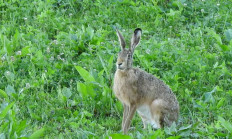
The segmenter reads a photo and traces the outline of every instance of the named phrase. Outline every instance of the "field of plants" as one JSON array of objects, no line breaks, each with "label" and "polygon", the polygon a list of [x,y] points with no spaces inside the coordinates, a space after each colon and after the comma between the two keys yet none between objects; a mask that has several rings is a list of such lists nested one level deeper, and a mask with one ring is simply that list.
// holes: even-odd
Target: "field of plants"
[{"label": "field of plants", "polygon": [[[171,139],[186,138],[232,138],[232,7],[232,0],[123,0],[35,0],[0,0],[0,139],[29,138],[103,138],[124,139],[136,138],[140,139],[167,138]],[[178,123],[162,129],[154,130],[150,127],[144,130],[141,118],[136,114],[132,122],[131,129],[127,135],[123,135],[121,128],[122,115],[123,109],[121,104],[116,98],[112,89],[113,79],[116,68],[115,63],[120,47],[116,33],[116,28],[120,30],[129,44],[133,29],[140,27],[143,31],[140,45],[136,49],[134,55],[134,67],[139,67],[159,78],[169,85],[177,97],[180,105],[180,115]]]}]

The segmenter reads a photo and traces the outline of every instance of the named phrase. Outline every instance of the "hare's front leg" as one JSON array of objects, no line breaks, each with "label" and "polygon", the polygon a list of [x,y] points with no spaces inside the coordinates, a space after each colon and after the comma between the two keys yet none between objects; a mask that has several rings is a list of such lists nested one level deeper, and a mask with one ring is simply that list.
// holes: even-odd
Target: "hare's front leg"
[{"label": "hare's front leg", "polygon": [[128,115],[129,108],[130,107],[125,104],[123,104],[123,110],[124,108],[123,112],[123,116],[122,125],[122,131],[124,128],[125,122]]},{"label": "hare's front leg", "polygon": [[126,117],[123,129],[124,134],[126,134],[127,133],[131,123],[133,117],[136,110],[136,106],[134,105],[130,105],[128,111],[128,113]]}]

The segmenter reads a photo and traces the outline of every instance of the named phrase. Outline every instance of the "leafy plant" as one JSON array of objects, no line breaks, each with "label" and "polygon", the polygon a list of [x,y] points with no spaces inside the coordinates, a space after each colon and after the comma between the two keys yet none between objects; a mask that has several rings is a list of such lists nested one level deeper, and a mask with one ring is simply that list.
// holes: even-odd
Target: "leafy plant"
[{"label": "leafy plant", "polygon": [[[1,20],[0,27],[0,138],[122,138],[231,138],[231,132],[232,90],[231,86],[232,54],[232,17],[231,0],[216,1],[158,0],[146,1],[112,0],[106,1],[100,0],[94,1],[86,0],[80,1],[72,0],[58,1],[54,0],[20,1],[15,0],[11,1],[0,1],[0,16]],[[158,77],[169,85],[177,96],[181,108],[179,121],[175,125],[154,131],[150,128],[143,130],[140,117],[136,115],[132,123],[132,128],[127,136],[121,134],[122,105],[116,100],[112,91],[112,85],[115,69],[114,63],[120,50],[115,31],[115,27],[124,33],[125,38],[130,38],[131,32],[138,27],[142,28],[143,32],[141,44],[136,48],[134,58],[134,66],[139,67]],[[126,39],[128,46],[130,40]]]}]

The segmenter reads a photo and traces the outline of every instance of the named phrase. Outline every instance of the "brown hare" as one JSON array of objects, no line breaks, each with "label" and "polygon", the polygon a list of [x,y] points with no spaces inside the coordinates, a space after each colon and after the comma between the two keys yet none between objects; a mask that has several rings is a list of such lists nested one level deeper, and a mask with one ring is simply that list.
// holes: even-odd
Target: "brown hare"
[{"label": "brown hare", "polygon": [[121,47],[121,52],[119,52],[117,62],[116,64],[117,68],[114,78],[114,82],[113,89],[116,96],[122,103],[124,108],[123,115],[122,127],[122,131],[126,134],[130,126],[131,121],[134,115],[136,110],[142,119],[144,127],[145,129],[149,123],[154,129],[160,128],[164,126],[170,126],[172,123],[177,121],[179,112],[179,104],[175,96],[170,88],[162,81],[150,74],[138,68],[132,68],[133,59],[133,55],[135,47],[139,44],[141,37],[143,31],[139,28],[134,30],[129,49],[126,49],[126,44],[124,39],[121,33],[117,30],[117,35],[119,39]]}]

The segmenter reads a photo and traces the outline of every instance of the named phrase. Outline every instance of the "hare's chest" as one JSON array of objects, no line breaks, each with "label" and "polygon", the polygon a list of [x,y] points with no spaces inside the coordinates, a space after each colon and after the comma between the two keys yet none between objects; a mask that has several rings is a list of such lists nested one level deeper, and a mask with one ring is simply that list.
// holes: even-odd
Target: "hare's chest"
[{"label": "hare's chest", "polygon": [[135,91],[131,85],[130,83],[126,82],[126,80],[123,80],[125,79],[115,77],[114,84],[114,92],[117,98],[123,103],[128,105],[132,102],[133,102],[135,95]]},{"label": "hare's chest", "polygon": [[115,86],[114,91],[116,96],[122,103],[129,104],[130,100],[131,94],[132,93],[130,89],[129,89],[125,87],[129,87],[127,85],[121,82],[119,83],[118,83],[116,87]]}]

